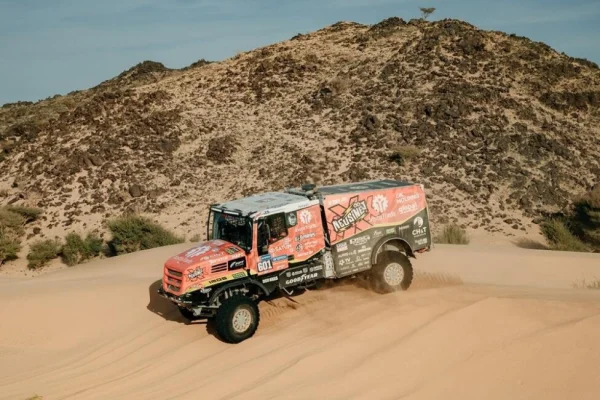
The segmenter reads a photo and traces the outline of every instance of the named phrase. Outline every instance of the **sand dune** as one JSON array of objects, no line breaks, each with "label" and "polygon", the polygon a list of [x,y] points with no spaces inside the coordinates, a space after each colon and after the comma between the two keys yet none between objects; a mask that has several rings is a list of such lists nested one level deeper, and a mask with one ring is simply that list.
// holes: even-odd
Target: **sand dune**
[{"label": "sand dune", "polygon": [[45,399],[234,399],[238,398],[285,399],[399,399],[597,399],[600,395],[600,291],[568,289],[573,281],[594,275],[593,267],[600,268],[600,257],[498,248],[440,246],[413,263],[420,273],[409,292],[380,296],[350,283],[312,292],[291,300],[283,298],[261,303],[262,322],[255,337],[238,345],[227,345],[216,339],[203,323],[185,324],[173,307],[154,295],[164,259],[183,246],[173,246],[96,262],[30,279],[0,279],[0,399],[24,399],[37,393]]}]

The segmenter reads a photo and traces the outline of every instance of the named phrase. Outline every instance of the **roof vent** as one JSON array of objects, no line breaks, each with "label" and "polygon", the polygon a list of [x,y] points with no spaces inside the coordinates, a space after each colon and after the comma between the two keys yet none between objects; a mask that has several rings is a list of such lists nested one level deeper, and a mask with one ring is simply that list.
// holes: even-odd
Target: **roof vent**
[{"label": "roof vent", "polygon": [[313,191],[316,187],[316,185],[314,184],[303,184],[301,188],[302,188],[303,191]]}]

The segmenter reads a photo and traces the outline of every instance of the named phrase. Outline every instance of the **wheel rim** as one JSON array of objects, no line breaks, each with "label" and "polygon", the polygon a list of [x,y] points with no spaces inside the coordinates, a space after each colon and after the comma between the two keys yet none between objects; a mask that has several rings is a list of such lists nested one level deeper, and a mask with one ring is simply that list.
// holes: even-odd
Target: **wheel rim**
[{"label": "wheel rim", "polygon": [[238,309],[233,316],[233,329],[238,333],[242,333],[248,330],[252,322],[252,315],[249,310],[245,309]]},{"label": "wheel rim", "polygon": [[400,285],[403,280],[404,276],[404,271],[401,265],[397,263],[390,263],[385,268],[383,276],[386,283],[391,286],[396,286]]}]

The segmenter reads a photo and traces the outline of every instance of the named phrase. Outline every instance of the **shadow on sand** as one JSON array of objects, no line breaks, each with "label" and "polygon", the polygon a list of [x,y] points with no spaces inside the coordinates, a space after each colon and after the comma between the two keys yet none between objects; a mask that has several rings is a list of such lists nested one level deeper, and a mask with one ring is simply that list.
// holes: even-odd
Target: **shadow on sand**
[{"label": "shadow on sand", "polygon": [[179,312],[178,308],[175,304],[160,296],[157,292],[162,283],[162,280],[158,280],[149,285],[149,302],[147,306],[148,310],[160,316],[168,321],[172,321],[188,325],[205,325],[208,334],[218,337],[214,328],[214,326],[211,320],[204,319],[192,321],[188,320]]}]

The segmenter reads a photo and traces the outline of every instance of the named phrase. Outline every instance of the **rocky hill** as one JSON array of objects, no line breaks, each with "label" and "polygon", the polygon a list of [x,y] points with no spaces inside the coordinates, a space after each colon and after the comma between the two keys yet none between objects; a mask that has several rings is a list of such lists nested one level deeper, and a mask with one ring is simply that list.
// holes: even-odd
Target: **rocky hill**
[{"label": "rocky hill", "polygon": [[563,208],[575,194],[583,193],[600,181],[600,71],[594,63],[560,54],[544,44],[500,32],[484,31],[456,19],[431,22],[391,18],[372,26],[343,22],[217,63],[201,61],[181,70],[168,69],[159,63],[145,62],[94,88],[36,102],[8,104],[0,108],[0,204],[31,204],[47,211],[31,237],[62,235],[69,230],[85,231],[100,227],[103,219],[126,210],[143,212],[183,234],[204,233],[207,203],[308,182],[327,184],[383,177],[406,179],[427,184],[433,220],[437,226],[452,219],[474,228],[509,234],[526,229],[537,216]]}]

